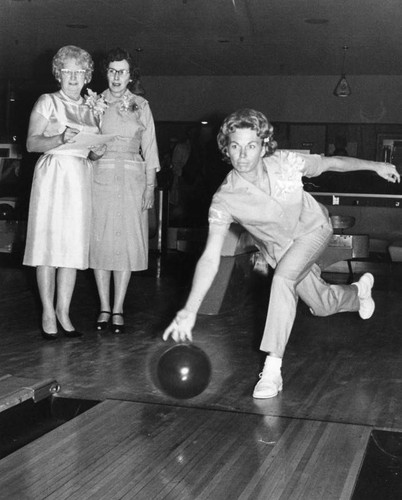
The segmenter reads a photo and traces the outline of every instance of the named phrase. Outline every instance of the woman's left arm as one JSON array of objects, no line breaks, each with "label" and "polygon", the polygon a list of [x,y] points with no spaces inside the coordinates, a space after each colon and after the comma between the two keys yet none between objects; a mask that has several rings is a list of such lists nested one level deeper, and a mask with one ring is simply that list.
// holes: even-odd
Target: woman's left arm
[{"label": "woman's left arm", "polygon": [[334,156],[335,157],[322,157],[322,171],[346,172],[367,170],[365,171],[373,171],[386,180],[393,183],[400,182],[400,175],[394,165],[389,163],[364,160],[358,158]]},{"label": "woman's left arm", "polygon": [[147,102],[142,109],[142,114],[141,119],[145,125],[145,129],[142,135],[141,148],[146,164],[146,189],[143,198],[143,211],[153,207],[154,201],[154,192],[156,181],[156,172],[160,170],[159,158],[156,139],[154,120],[150,109]]}]

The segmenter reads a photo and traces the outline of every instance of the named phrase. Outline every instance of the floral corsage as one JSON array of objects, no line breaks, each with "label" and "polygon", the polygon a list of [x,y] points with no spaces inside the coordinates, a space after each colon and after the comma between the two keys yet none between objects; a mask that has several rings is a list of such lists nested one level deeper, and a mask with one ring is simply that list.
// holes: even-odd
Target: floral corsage
[{"label": "floral corsage", "polygon": [[126,115],[129,113],[134,113],[139,112],[139,107],[135,100],[135,98],[130,96],[129,94],[125,94],[121,100],[121,102],[118,109],[119,109],[119,113],[122,115]]},{"label": "floral corsage", "polygon": [[302,177],[304,172],[305,162],[303,158],[293,152],[287,152],[283,154],[279,173],[274,191],[274,195],[279,198],[284,198],[289,194],[295,192],[303,186],[302,181]]},{"label": "floral corsage", "polygon": [[84,97],[85,103],[94,113],[95,117],[100,118],[104,113],[108,107],[108,104],[103,95],[101,94],[98,95],[97,93],[88,88],[87,91],[87,95]]}]

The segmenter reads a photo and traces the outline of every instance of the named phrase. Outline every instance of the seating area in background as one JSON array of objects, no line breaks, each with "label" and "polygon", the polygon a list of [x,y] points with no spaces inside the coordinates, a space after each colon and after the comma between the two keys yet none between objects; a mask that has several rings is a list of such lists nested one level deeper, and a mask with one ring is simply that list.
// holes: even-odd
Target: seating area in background
[{"label": "seating area in background", "polygon": [[319,260],[318,263],[322,270],[326,270],[331,265],[341,261],[346,261],[349,273],[349,282],[353,282],[353,270],[352,259],[364,259],[369,257],[369,236],[366,234],[348,234],[348,231],[355,225],[355,217],[344,215],[332,215],[331,220],[334,230],[331,242],[326,250]]}]

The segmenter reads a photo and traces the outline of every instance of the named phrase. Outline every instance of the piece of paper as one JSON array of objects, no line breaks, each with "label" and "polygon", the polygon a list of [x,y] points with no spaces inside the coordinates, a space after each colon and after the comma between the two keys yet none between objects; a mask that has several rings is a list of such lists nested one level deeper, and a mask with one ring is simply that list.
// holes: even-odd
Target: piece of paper
[{"label": "piece of paper", "polygon": [[108,134],[96,134],[80,132],[73,138],[74,142],[68,142],[53,149],[58,151],[63,150],[91,149],[94,147],[102,145],[107,143],[115,139],[116,135]]}]

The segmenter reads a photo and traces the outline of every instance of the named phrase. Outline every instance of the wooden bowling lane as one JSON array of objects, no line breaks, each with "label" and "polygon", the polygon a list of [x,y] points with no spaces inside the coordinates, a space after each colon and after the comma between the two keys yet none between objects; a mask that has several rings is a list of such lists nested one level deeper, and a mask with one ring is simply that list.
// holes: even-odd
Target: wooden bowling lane
[{"label": "wooden bowling lane", "polygon": [[339,314],[328,318],[315,318],[301,302],[283,365],[284,390],[278,397],[265,401],[254,400],[251,396],[263,359],[258,346],[264,324],[268,290],[265,286],[258,295],[233,312],[217,316],[200,316],[194,334],[195,344],[206,352],[211,362],[212,372],[210,384],[202,394],[187,400],[177,400],[163,393],[157,385],[154,372],[158,358],[171,343],[161,342],[161,334],[187,293],[190,280],[185,261],[182,267],[178,265],[158,281],[152,272],[133,276],[126,301],[127,335],[116,337],[109,333],[98,335],[92,329],[98,306],[91,273],[79,273],[72,306],[72,316],[77,327],[85,333],[84,339],[61,339],[55,342],[45,342],[39,335],[38,327],[40,311],[31,285],[22,283],[25,270],[4,269],[8,288],[0,290],[0,324],[2,339],[0,354],[1,374],[10,374],[16,377],[42,379],[53,377],[61,384],[61,396],[97,400],[116,399],[257,413],[264,415],[300,418],[383,427],[398,430],[402,430],[402,401],[400,394],[402,338],[400,326],[402,320],[401,299],[402,268],[396,265],[377,268],[374,295],[377,306],[373,319],[364,322],[354,313]]},{"label": "wooden bowling lane", "polygon": [[350,499],[371,429],[363,426],[265,416],[234,412],[179,407],[164,405],[107,400],[0,461],[0,495],[8,500],[35,499],[61,500],[168,499],[282,499],[337,500]]}]

